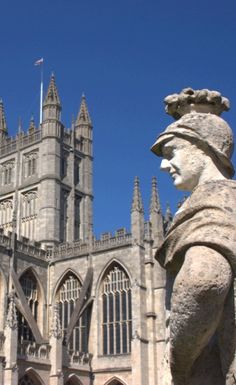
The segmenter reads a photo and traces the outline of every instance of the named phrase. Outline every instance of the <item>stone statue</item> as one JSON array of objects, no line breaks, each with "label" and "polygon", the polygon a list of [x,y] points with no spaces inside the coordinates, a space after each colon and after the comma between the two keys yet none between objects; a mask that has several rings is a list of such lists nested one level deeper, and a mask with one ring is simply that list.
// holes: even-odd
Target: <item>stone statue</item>
[{"label": "stone statue", "polygon": [[167,321],[166,352],[162,370],[163,385],[230,385],[236,383],[235,362],[234,364],[235,346],[234,278],[236,268],[236,182],[231,180],[234,174],[234,168],[230,160],[233,150],[233,136],[231,128],[219,115],[224,111],[229,109],[229,101],[216,91],[202,90],[194,91],[189,87],[178,94],[170,95],[165,99],[167,112],[177,120],[166,128],[158,137],[151,149],[155,154],[162,157],[161,169],[169,172],[177,189],[192,192],[177,212],[162,244],[156,253],[156,258],[166,270],[167,280],[166,308],[169,315]]}]

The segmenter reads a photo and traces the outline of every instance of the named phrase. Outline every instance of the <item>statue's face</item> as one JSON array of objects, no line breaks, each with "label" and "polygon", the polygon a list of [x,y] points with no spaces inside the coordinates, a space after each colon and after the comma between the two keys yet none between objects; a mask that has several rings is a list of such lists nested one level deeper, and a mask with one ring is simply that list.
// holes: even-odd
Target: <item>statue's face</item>
[{"label": "statue's face", "polygon": [[175,137],[169,141],[163,144],[162,149],[163,159],[161,163],[161,170],[166,171],[172,176],[173,182],[177,189],[185,191],[192,191],[198,184],[203,171],[205,167],[205,162],[207,155],[200,149],[194,144],[187,140]]}]

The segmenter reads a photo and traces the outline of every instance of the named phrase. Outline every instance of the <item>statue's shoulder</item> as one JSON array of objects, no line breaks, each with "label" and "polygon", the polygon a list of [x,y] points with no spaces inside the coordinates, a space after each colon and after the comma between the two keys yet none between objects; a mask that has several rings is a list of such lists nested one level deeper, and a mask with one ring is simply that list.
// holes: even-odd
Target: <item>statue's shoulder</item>
[{"label": "statue's shoulder", "polygon": [[223,180],[216,180],[210,181],[200,185],[196,188],[192,194],[191,198],[193,198],[197,196],[201,196],[206,198],[208,197],[215,196],[218,194],[222,195],[230,193],[234,195],[236,195],[236,181],[234,180],[229,179],[225,179]]},{"label": "statue's shoulder", "polygon": [[193,192],[187,204],[188,208],[197,206],[210,207],[214,206],[219,208],[230,207],[236,212],[236,180],[226,179],[224,180],[217,180],[208,182],[198,186]]}]

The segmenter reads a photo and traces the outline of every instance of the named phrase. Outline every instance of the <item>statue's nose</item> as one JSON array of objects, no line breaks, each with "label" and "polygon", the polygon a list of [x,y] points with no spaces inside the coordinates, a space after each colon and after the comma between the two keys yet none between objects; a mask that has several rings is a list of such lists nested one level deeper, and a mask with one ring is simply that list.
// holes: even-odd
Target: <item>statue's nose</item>
[{"label": "statue's nose", "polygon": [[165,159],[163,159],[161,163],[160,168],[162,171],[169,171],[171,167],[169,160]]}]

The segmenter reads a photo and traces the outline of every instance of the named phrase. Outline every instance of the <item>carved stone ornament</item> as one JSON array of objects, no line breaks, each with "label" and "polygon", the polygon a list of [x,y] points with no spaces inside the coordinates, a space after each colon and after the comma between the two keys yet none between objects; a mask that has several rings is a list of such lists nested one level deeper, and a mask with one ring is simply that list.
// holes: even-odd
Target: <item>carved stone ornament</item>
[{"label": "carved stone ornament", "polygon": [[230,107],[230,103],[228,99],[224,97],[217,91],[211,91],[207,89],[197,90],[193,90],[191,87],[183,89],[179,94],[174,94],[167,96],[164,100],[166,105],[165,109],[167,113],[177,119],[188,113],[193,112],[197,112],[210,113],[218,115],[225,111],[228,111]]},{"label": "carved stone ornament", "polygon": [[53,314],[51,327],[50,332],[50,336],[55,338],[58,339],[62,338],[62,331],[60,319],[59,314],[59,308],[58,304],[55,304],[53,308]]},{"label": "carved stone ornament", "polygon": [[155,257],[162,267],[166,269],[167,278],[166,301],[166,312],[169,316],[166,329],[166,346],[161,373],[161,385],[236,385],[235,377],[236,361],[235,357],[236,341],[235,311],[233,282],[236,271],[236,182],[231,179],[234,173],[234,167],[231,161],[233,149],[233,134],[231,128],[219,115],[229,109],[229,101],[218,92],[206,90],[194,90],[188,88],[165,99],[166,111],[178,121],[171,124],[160,134],[152,147],[152,151],[158,156],[163,157],[160,169],[169,173],[177,189],[192,193],[181,205],[167,231],[164,241],[157,251]]},{"label": "carved stone ornament", "polygon": [[15,302],[15,294],[13,293],[12,292],[9,296],[9,302],[7,315],[6,320],[6,327],[8,327],[12,329],[16,329],[18,325],[17,314]]}]

